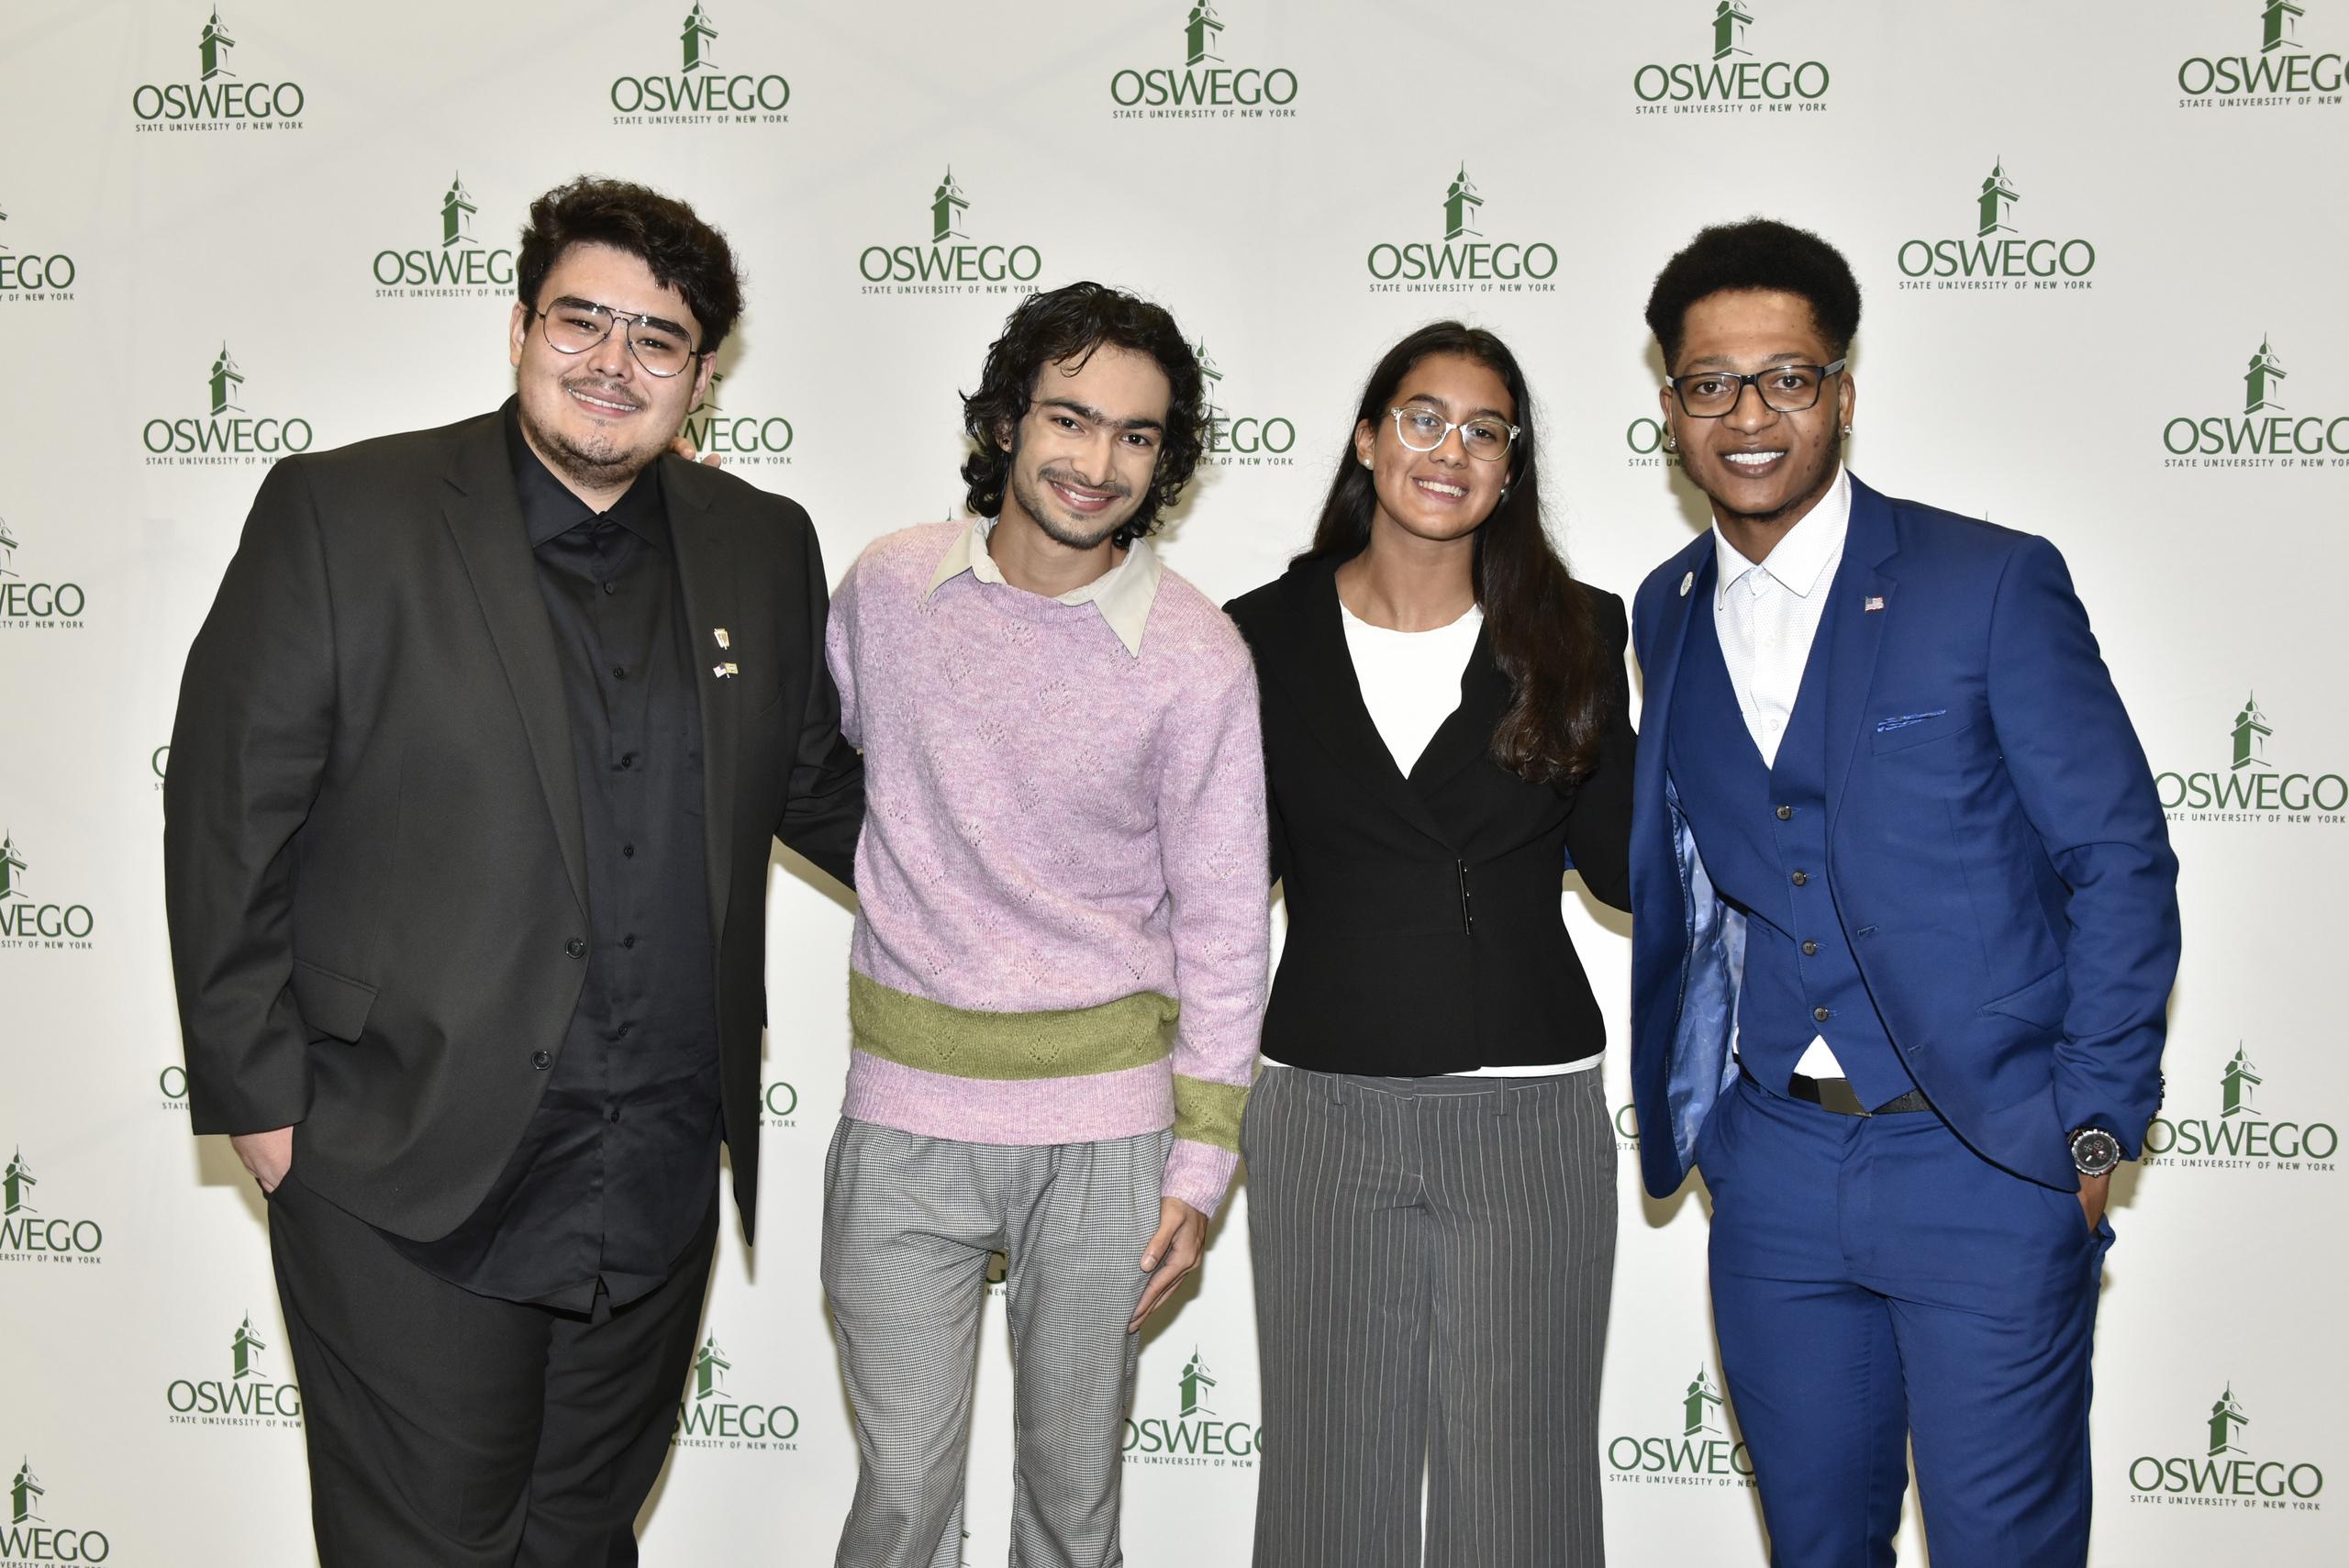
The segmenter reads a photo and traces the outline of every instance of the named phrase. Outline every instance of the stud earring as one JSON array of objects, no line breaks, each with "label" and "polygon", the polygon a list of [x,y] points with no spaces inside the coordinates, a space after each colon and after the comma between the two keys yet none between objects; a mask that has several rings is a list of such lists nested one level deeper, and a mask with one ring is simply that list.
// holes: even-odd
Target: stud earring
[{"label": "stud earring", "polygon": [[1663,444],[1665,452],[1676,452],[1679,449],[1676,434],[1667,434]]},{"label": "stud earring", "polygon": [[1848,423],[1842,426],[1842,432],[1843,436],[1848,437],[1853,434],[1853,427]]},{"label": "stud earring", "polygon": [[1505,484],[1500,491],[1497,503],[1497,506],[1506,504],[1510,494],[1510,487]]}]

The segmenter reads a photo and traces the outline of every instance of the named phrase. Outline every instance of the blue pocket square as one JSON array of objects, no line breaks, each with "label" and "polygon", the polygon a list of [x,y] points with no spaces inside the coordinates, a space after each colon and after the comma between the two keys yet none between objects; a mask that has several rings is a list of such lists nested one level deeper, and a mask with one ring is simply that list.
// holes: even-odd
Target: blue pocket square
[{"label": "blue pocket square", "polygon": [[1875,727],[1877,733],[1887,733],[1933,718],[1944,716],[1948,709],[1936,709],[1928,711],[1897,716],[1879,720]]}]

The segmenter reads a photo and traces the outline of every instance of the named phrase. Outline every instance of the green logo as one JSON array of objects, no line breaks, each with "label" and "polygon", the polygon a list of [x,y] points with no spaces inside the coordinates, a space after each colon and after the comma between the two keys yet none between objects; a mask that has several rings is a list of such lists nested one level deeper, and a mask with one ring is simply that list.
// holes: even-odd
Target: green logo
[{"label": "green logo", "polygon": [[793,1084],[779,1080],[765,1084],[762,1094],[763,1119],[766,1127],[786,1129],[796,1127],[799,1100],[798,1093]]},{"label": "green logo", "polygon": [[215,6],[197,36],[197,78],[194,83],[142,83],[133,88],[131,102],[138,132],[207,130],[300,130],[306,106],[306,92],[296,82],[244,81],[228,66],[228,51],[238,47]]},{"label": "green logo", "polygon": [[[72,257],[63,253],[17,253],[6,244],[0,244],[0,305],[28,303],[52,303],[70,300],[78,268]],[[8,221],[9,214],[0,209],[0,224]]]},{"label": "green logo", "polygon": [[2182,414],[2166,420],[2163,432],[2166,468],[2234,467],[2250,468],[2285,467],[2349,469],[2349,414],[2289,413],[2282,401],[2280,384],[2288,376],[2269,339],[2265,336],[2243,372],[2244,399],[2243,416]]},{"label": "green logo", "polygon": [[1252,1468],[1261,1444],[1256,1426],[1249,1421],[1223,1419],[1210,1395],[1219,1384],[1202,1352],[1197,1346],[1178,1374],[1170,1381],[1175,1411],[1173,1416],[1139,1416],[1125,1422],[1123,1450],[1126,1462],[1132,1464],[1217,1468]]},{"label": "green logo", "polygon": [[2339,1134],[2332,1123],[2294,1113],[2288,1103],[2273,1115],[2259,1104],[2259,1093],[2266,1081],[2242,1041],[2216,1074],[2216,1117],[2168,1113],[2151,1121],[2143,1145],[2145,1165],[2184,1169],[2299,1174],[2332,1174],[2338,1168]]},{"label": "green logo", "polygon": [[2320,1465],[2302,1458],[2256,1459],[2245,1435],[2253,1418],[2229,1380],[2212,1404],[2188,1454],[2140,1455],[2130,1463],[2129,1475],[2132,1503],[2236,1507],[2288,1512],[2320,1512],[2324,1476]]},{"label": "green logo", "polygon": [[695,1353],[672,1440],[674,1447],[779,1453],[797,1451],[798,1417],[790,1406],[740,1399],[728,1386],[735,1365],[717,1344],[713,1329]]},{"label": "green logo", "polygon": [[1743,0],[1718,0],[1708,13],[1709,59],[1641,64],[1632,74],[1636,115],[1734,114],[1813,112],[1825,110],[1831,72],[1821,61],[1758,60],[1749,38],[1756,14]]},{"label": "green logo", "polygon": [[1627,451],[1627,466],[1632,468],[1677,468],[1681,466],[1680,457],[1664,448],[1668,432],[1663,420],[1653,414],[1634,417],[1626,426],[1624,434]]},{"label": "green logo", "polygon": [[965,227],[971,198],[949,164],[930,193],[928,203],[930,243],[866,246],[857,261],[863,295],[1029,295],[1042,268],[1041,251],[1031,244],[974,243]]},{"label": "green logo", "polygon": [[1622,1433],[1609,1440],[1607,1451],[1609,1481],[1620,1483],[1750,1487],[1753,1485],[1753,1465],[1745,1445],[1734,1430],[1728,1404],[1708,1364],[1701,1362],[1680,1392],[1676,1415],[1657,1431]]},{"label": "green logo", "polygon": [[39,1184],[19,1146],[0,1177],[0,1262],[97,1263],[102,1262],[103,1229],[95,1220],[45,1216],[30,1201],[30,1189]]},{"label": "green logo", "polygon": [[[81,629],[87,605],[84,590],[77,584],[26,581],[15,567],[15,554],[21,545],[5,520],[0,520],[0,629]],[[4,859],[0,859],[0,900],[7,897],[11,874]]]},{"label": "green logo", "polygon": [[16,948],[84,951],[94,948],[95,916],[86,905],[38,903],[28,888],[28,862],[15,844],[12,833],[0,832],[0,950]]},{"label": "green logo", "polygon": [[1261,119],[1295,117],[1298,83],[1295,72],[1284,67],[1229,66],[1220,51],[1226,22],[1210,0],[1196,0],[1184,8],[1181,67],[1130,67],[1114,72],[1109,83],[1113,119]]},{"label": "green logo", "polygon": [[716,63],[712,42],[719,36],[707,6],[696,2],[679,23],[679,65],[674,74],[655,73],[623,75],[613,80],[607,95],[615,125],[637,126],[739,125],[778,125],[787,123],[791,87],[785,77],[774,72],[727,72]]},{"label": "green logo", "polygon": [[111,1555],[111,1546],[106,1536],[97,1529],[50,1526],[40,1509],[47,1492],[26,1456],[11,1482],[8,1527],[0,1530],[0,1561],[12,1568],[57,1568],[61,1565],[105,1562]]},{"label": "green logo", "polygon": [[1202,340],[1192,345],[1200,368],[1208,407],[1208,441],[1201,461],[1208,464],[1233,467],[1294,466],[1295,426],[1289,418],[1255,412],[1234,414],[1227,409],[1224,375]]},{"label": "green logo", "polygon": [[515,278],[515,252],[508,249],[483,247],[474,239],[473,227],[477,206],[460,172],[454,174],[439,200],[438,243],[380,249],[371,263],[376,297],[484,297],[510,293]]},{"label": "green logo", "polygon": [[2249,695],[2228,726],[2229,759],[2225,766],[2188,772],[2158,771],[2154,778],[2160,802],[2172,822],[2250,823],[2338,826],[2349,821],[2349,780],[2337,772],[2279,771],[2268,759],[2266,747],[2276,730],[2254,695]]},{"label": "green logo", "polygon": [[150,418],[142,428],[141,439],[149,465],[214,466],[269,465],[283,456],[307,450],[314,437],[309,422],[300,417],[248,417],[242,399],[245,378],[224,339],[206,373],[208,417]]},{"label": "green logo", "polygon": [[1896,256],[1902,288],[1974,291],[2089,289],[2097,259],[2096,247],[2087,239],[2024,239],[2014,216],[2021,192],[1999,158],[1982,179],[1972,199],[1973,221],[1971,238],[1912,239],[1902,242]]},{"label": "green logo", "polygon": [[2345,61],[2339,51],[2311,52],[2303,48],[2299,33],[2305,8],[2290,0],[2266,0],[2260,8],[2258,51],[2251,54],[2245,36],[2243,53],[2188,57],[2175,72],[2181,108],[2269,108],[2315,106],[2338,106],[2343,101]]},{"label": "green logo", "polygon": [[224,1427],[300,1427],[302,1412],[301,1392],[297,1385],[276,1383],[267,1376],[261,1363],[261,1352],[270,1348],[255,1330],[249,1313],[229,1338],[229,1375],[226,1378],[180,1378],[167,1385],[166,1396],[172,1424]]},{"label": "green logo", "polygon": [[1485,200],[1463,162],[1446,183],[1442,201],[1442,241],[1379,242],[1370,247],[1366,259],[1371,293],[1555,293],[1556,249],[1547,241],[1486,240],[1478,227]]}]

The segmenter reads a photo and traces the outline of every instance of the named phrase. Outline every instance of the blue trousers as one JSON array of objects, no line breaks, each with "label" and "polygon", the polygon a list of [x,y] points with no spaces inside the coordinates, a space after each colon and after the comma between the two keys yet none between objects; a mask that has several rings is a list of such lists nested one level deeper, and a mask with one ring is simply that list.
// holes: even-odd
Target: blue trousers
[{"label": "blue trousers", "polygon": [[1701,1133],[1696,1154],[1714,1202],[1709,1259],[1716,1327],[1730,1395],[1755,1469],[1776,1568],[1884,1568],[1892,1563],[1912,1444],[1932,1568],[2080,1568],[2087,1551],[2091,1494],[2088,1422],[2094,1318],[2110,1226],[2087,1227],[2076,1195],[2029,1183],[1982,1160],[1931,1111],[1868,1118],[1842,1116],[1769,1092],[1742,1077],[1723,1097]]}]

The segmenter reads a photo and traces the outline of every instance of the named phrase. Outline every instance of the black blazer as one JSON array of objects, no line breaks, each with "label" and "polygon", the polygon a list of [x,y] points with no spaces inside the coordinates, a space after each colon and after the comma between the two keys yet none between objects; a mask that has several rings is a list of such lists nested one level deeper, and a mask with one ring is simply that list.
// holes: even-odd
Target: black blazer
[{"label": "black blazer", "polygon": [[[1227,605],[1252,648],[1259,673],[1272,823],[1274,875],[1284,880],[1290,923],[1264,1025],[1262,1050],[1267,1058],[1310,1070],[1385,1075],[1431,1075],[1466,1069],[1574,1062],[1604,1047],[1605,1024],[1560,915],[1565,853],[1598,898],[1626,910],[1634,739],[1620,658],[1612,662],[1611,714],[1597,773],[1565,790],[1525,782],[1489,759],[1489,740],[1512,693],[1480,634],[1462,680],[1462,699],[1406,778],[1397,766],[1367,712],[1344,639],[1332,558],[1297,562],[1285,576]],[[1604,644],[1620,650],[1629,633],[1620,598],[1580,584],[1594,603]]]},{"label": "black blazer", "polygon": [[[293,1124],[298,1177],[339,1206],[396,1235],[434,1240],[471,1214],[505,1165],[541,1095],[583,984],[587,925],[583,828],[557,654],[514,487],[500,414],[280,462],[264,482],[184,675],[164,791],[167,911],[195,1131],[239,1133]],[[705,751],[705,824],[725,1129],[746,1234],[755,1219],[766,868],[775,835],[845,883],[863,811],[862,762],[839,734],[838,697],[823,661],[827,587],[814,529],[801,507],[714,470],[665,457],[662,479],[696,672]]]}]

